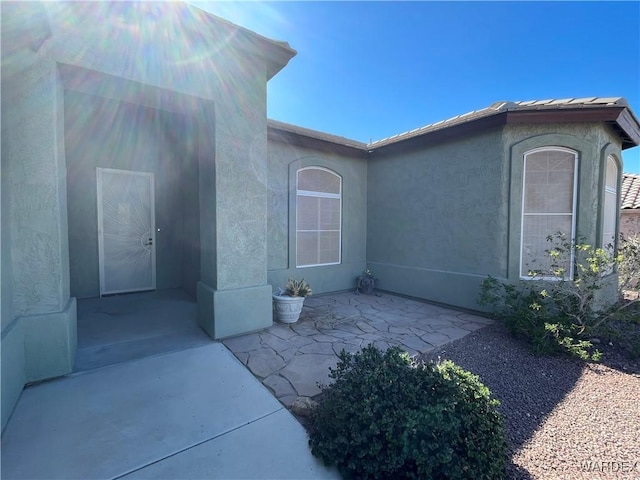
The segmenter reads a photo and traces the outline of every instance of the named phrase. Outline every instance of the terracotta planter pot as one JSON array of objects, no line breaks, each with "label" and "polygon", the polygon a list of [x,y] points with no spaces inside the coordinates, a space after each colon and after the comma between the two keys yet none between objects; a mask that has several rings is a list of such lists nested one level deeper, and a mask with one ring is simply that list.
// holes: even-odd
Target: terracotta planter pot
[{"label": "terracotta planter pot", "polygon": [[305,297],[294,297],[278,295],[273,295],[274,303],[274,312],[276,320],[282,323],[290,324],[297,322],[298,319],[302,310]]}]

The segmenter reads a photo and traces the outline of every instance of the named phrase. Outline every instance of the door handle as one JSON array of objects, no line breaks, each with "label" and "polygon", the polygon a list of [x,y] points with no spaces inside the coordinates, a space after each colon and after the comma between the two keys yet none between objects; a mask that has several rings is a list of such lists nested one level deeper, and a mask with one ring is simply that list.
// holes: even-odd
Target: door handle
[{"label": "door handle", "polygon": [[149,238],[147,242],[147,243],[143,244],[146,246],[152,246],[153,244],[153,239],[151,238]]}]

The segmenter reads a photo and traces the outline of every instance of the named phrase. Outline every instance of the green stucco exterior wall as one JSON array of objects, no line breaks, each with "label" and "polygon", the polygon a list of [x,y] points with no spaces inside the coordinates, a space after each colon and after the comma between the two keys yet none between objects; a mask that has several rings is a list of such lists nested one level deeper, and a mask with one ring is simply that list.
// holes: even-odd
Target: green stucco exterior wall
[{"label": "green stucco exterior wall", "polygon": [[[135,58],[125,42],[112,42],[103,40],[129,34],[119,21],[108,21],[104,16],[124,14],[127,7],[103,9],[101,4],[93,10],[76,10],[72,4],[47,4],[53,36],[47,47],[47,54],[55,58],[63,75],[65,89],[81,92],[179,114],[189,119],[186,135],[195,140],[193,155],[197,160],[197,175],[193,169],[182,176],[192,182],[197,178],[197,187],[191,191],[198,196],[182,200],[183,210],[195,212],[187,223],[181,254],[189,259],[189,265],[183,265],[182,274],[167,265],[166,281],[192,285],[194,279],[205,287],[194,289],[200,304],[198,312],[200,326],[210,334],[223,331],[230,335],[244,333],[246,320],[240,311],[233,308],[213,309],[214,302],[240,307],[245,302],[255,303],[253,312],[262,312],[252,318],[256,330],[272,324],[271,303],[263,296],[236,294],[244,288],[270,290],[266,282],[266,100],[267,60],[257,51],[251,52],[246,41],[242,49],[225,37],[207,37],[201,42],[177,41],[163,49],[160,41],[143,28],[137,42],[146,51],[144,60]],[[69,19],[80,14],[90,13],[80,24],[95,24],[96,30],[68,31]],[[183,28],[175,17],[162,18],[177,29]]]},{"label": "green stucco exterior wall", "polygon": [[[367,216],[366,212],[367,184],[367,164],[366,159],[319,151],[308,147],[302,147],[278,141],[270,141],[268,156],[268,237],[267,241],[268,267],[268,280],[276,292],[278,287],[284,287],[288,278],[305,279],[311,286],[315,294],[324,293],[355,288],[355,279],[366,268]],[[295,231],[296,172],[302,167],[318,166],[329,169],[342,177],[343,196],[342,201],[342,258],[340,264],[314,267],[296,268]]]},{"label": "green stucco exterior wall", "polygon": [[[2,421],[4,426],[25,382],[61,375],[71,371],[77,343],[75,331],[75,299],[70,297],[68,259],[65,155],[63,137],[63,93],[55,62],[40,57],[27,48],[8,51],[3,41],[2,96],[2,170],[3,184],[2,229],[3,234],[2,291],[3,298],[2,317]],[[3,7],[3,30],[12,19]],[[48,342],[49,335],[55,336],[55,342]]]},{"label": "green stucco exterior wall", "polygon": [[[580,124],[510,125],[458,140],[386,155],[372,155],[368,171],[368,210],[367,261],[378,277],[377,286],[382,289],[454,306],[478,310],[477,299],[480,283],[487,275],[518,282],[519,272],[522,202],[523,155],[529,150],[546,146],[560,146],[573,149],[579,153],[577,219],[577,232],[588,243],[599,247],[602,225],[604,167],[608,154],[620,160],[620,140],[610,128],[600,123]],[[602,298],[614,298],[615,281],[610,281]]]},{"label": "green stucco exterior wall", "polygon": [[[597,124],[576,124],[570,125],[548,124],[546,125],[517,125],[505,127],[505,157],[510,160],[512,169],[511,186],[512,224],[518,222],[521,214],[523,162],[524,153],[532,149],[547,146],[563,146],[578,152],[578,187],[576,232],[588,243],[599,246],[600,241],[598,231],[600,230],[604,174],[606,158],[610,153],[621,159],[620,141],[605,126]],[[511,243],[519,245],[521,234],[514,232]],[[511,271],[510,276],[515,275]]]},{"label": "green stucco exterior wall", "polygon": [[[193,266],[199,264],[199,251],[195,247],[199,241],[197,160],[188,147],[186,119],[181,115],[156,109],[82,93],[65,91],[65,127],[71,292],[73,296],[80,298],[99,296],[99,276],[96,167],[154,173],[155,190],[156,289],[183,288],[195,297],[196,284],[199,279],[193,271]],[[108,80],[103,86],[108,89]]]},{"label": "green stucco exterior wall", "polygon": [[367,262],[378,278],[377,286],[384,290],[466,308],[476,308],[475,293],[483,277],[488,274],[504,275],[507,269],[506,253],[508,242],[507,219],[508,207],[508,167],[503,160],[502,147],[502,132],[498,129],[455,141],[388,155],[372,155],[368,168],[367,249]]},{"label": "green stucco exterior wall", "polygon": [[[229,63],[216,93],[215,116],[200,124],[199,161],[200,182],[201,280],[197,287],[199,325],[214,338],[222,338],[265,328],[272,324],[271,289],[267,282],[267,141],[266,118],[266,67],[264,61],[248,58],[236,58],[237,63]],[[213,122],[214,129],[209,129],[209,122]]]},{"label": "green stucco exterior wall", "polygon": [[21,322],[16,321],[2,331],[2,344],[0,352],[1,369],[0,373],[1,377],[1,382],[0,386],[2,394],[1,403],[1,418],[3,431],[26,382],[25,367],[24,336]]},{"label": "green stucco exterior wall", "polygon": [[[2,2],[2,422],[4,425],[25,383],[68,373],[72,369],[76,346],[76,303],[71,291],[81,296],[97,295],[95,166],[135,169],[157,173],[158,287],[181,286],[198,298],[198,321],[205,331],[216,338],[258,330],[272,324],[271,288],[267,283],[267,166],[266,81],[295,54],[286,47],[237,30],[237,36],[217,35],[234,27],[213,20],[205,26],[215,32],[203,36],[197,21],[183,22],[188,7],[178,4],[50,2],[16,3]],[[156,33],[163,28],[177,35],[167,46]],[[145,24],[152,9],[166,9],[166,14],[153,18],[154,29]],[[128,22],[128,18],[137,26],[135,39]]]},{"label": "green stucco exterior wall", "polygon": [[[515,282],[519,277],[519,269],[521,233],[520,221],[522,213],[523,177],[523,157],[526,152],[535,148],[550,146],[560,146],[572,149],[578,153],[577,197],[575,226],[576,237],[581,242],[597,247],[601,247],[603,207],[604,203],[604,186],[607,156],[612,155],[617,160],[622,171],[620,139],[606,125],[595,123],[579,123],[573,124],[518,125],[507,125],[504,130],[504,156],[510,163],[511,174],[510,187],[510,217],[509,269],[505,278]],[[617,299],[616,276],[615,272],[599,293],[600,301],[604,304],[610,304]]]},{"label": "green stucco exterior wall", "polygon": [[[356,277],[370,267],[381,290],[475,310],[480,284],[487,275],[517,282],[521,232],[523,154],[545,145],[571,148],[579,153],[577,231],[588,242],[599,246],[603,214],[603,183],[607,155],[621,160],[621,139],[613,130],[601,123],[545,124],[509,124],[490,127],[455,138],[449,135],[429,144],[430,134],[370,151],[287,129],[270,136],[266,120],[267,78],[293,55],[285,47],[236,30],[237,36],[203,35],[192,23],[181,32],[180,11],[153,20],[186,35],[165,46],[146,24],[148,10],[174,4],[49,2],[39,5],[2,2],[2,136],[1,229],[2,423],[3,429],[25,383],[66,374],[72,370],[77,342],[75,298],[99,295],[96,166],[155,173],[157,289],[181,287],[198,299],[198,323],[214,340],[260,330],[272,325],[272,293],[290,278],[307,279],[316,294],[353,289]],[[296,268],[296,171],[313,166],[329,169],[342,178],[341,264]],[[134,15],[139,49],[130,49],[131,30],[123,16]],[[604,298],[616,285],[612,274]]]}]

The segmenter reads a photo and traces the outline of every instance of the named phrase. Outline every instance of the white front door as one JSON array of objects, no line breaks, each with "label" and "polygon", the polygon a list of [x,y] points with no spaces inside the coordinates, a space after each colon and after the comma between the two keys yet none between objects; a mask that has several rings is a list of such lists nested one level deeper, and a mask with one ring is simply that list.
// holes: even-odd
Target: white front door
[{"label": "white front door", "polygon": [[100,295],[155,289],[155,246],[154,175],[150,173],[101,168],[97,168],[97,193],[100,289]]}]

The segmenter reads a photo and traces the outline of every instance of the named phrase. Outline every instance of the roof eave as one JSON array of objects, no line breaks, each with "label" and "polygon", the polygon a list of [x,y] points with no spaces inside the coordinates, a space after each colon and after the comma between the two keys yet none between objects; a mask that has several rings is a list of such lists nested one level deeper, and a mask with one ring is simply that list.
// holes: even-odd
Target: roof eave
[{"label": "roof eave", "polygon": [[622,142],[622,149],[632,148],[640,144],[640,124],[628,107],[624,106],[592,108],[579,108],[571,109],[563,108],[557,109],[511,110],[507,111],[507,123],[515,124],[566,123],[597,122],[606,123],[613,127],[620,137]]},{"label": "roof eave", "polygon": [[297,51],[290,47],[288,43],[275,41],[259,35],[245,29],[237,27],[241,29],[240,34],[246,37],[248,42],[256,47],[257,50],[263,53],[267,61],[267,81],[274,77],[278,73],[282,70],[297,53]]},{"label": "roof eave", "polygon": [[370,151],[387,152],[392,150],[408,148],[445,141],[489,129],[509,124],[515,125],[521,124],[567,123],[602,122],[611,125],[622,140],[622,150],[640,145],[640,123],[631,110],[625,106],[599,108],[594,107],[584,108],[566,108],[512,109],[501,111],[482,117],[469,120],[465,122],[405,137],[393,138],[386,142],[380,142],[369,146]]},{"label": "roof eave", "polygon": [[390,153],[399,150],[424,146],[461,138],[463,136],[475,134],[485,130],[504,126],[506,123],[506,112],[498,112],[491,115],[471,120],[461,123],[426,132],[405,138],[394,139],[388,142],[376,145],[370,145],[369,151],[379,153]]},{"label": "roof eave", "polygon": [[[268,140],[306,148],[310,148],[330,153],[336,153],[366,158],[368,151],[366,144],[339,137],[335,137],[327,134],[293,126],[269,119],[267,131]],[[322,138],[325,134],[328,138]]]},{"label": "roof eave", "polygon": [[640,145],[640,123],[631,110],[626,107],[620,114],[616,120],[616,122],[622,131],[626,134],[627,138],[623,138],[623,143],[622,148],[625,149],[634,147]]},{"label": "roof eave", "polygon": [[214,37],[216,36],[215,29],[221,26],[229,32],[231,37],[237,38],[239,47],[250,53],[260,52],[264,56],[267,61],[267,80],[269,80],[285,67],[288,63],[297,53],[288,43],[274,40],[268,38],[236,24],[189,4],[185,4],[189,8],[197,11],[198,18],[204,18]]}]

